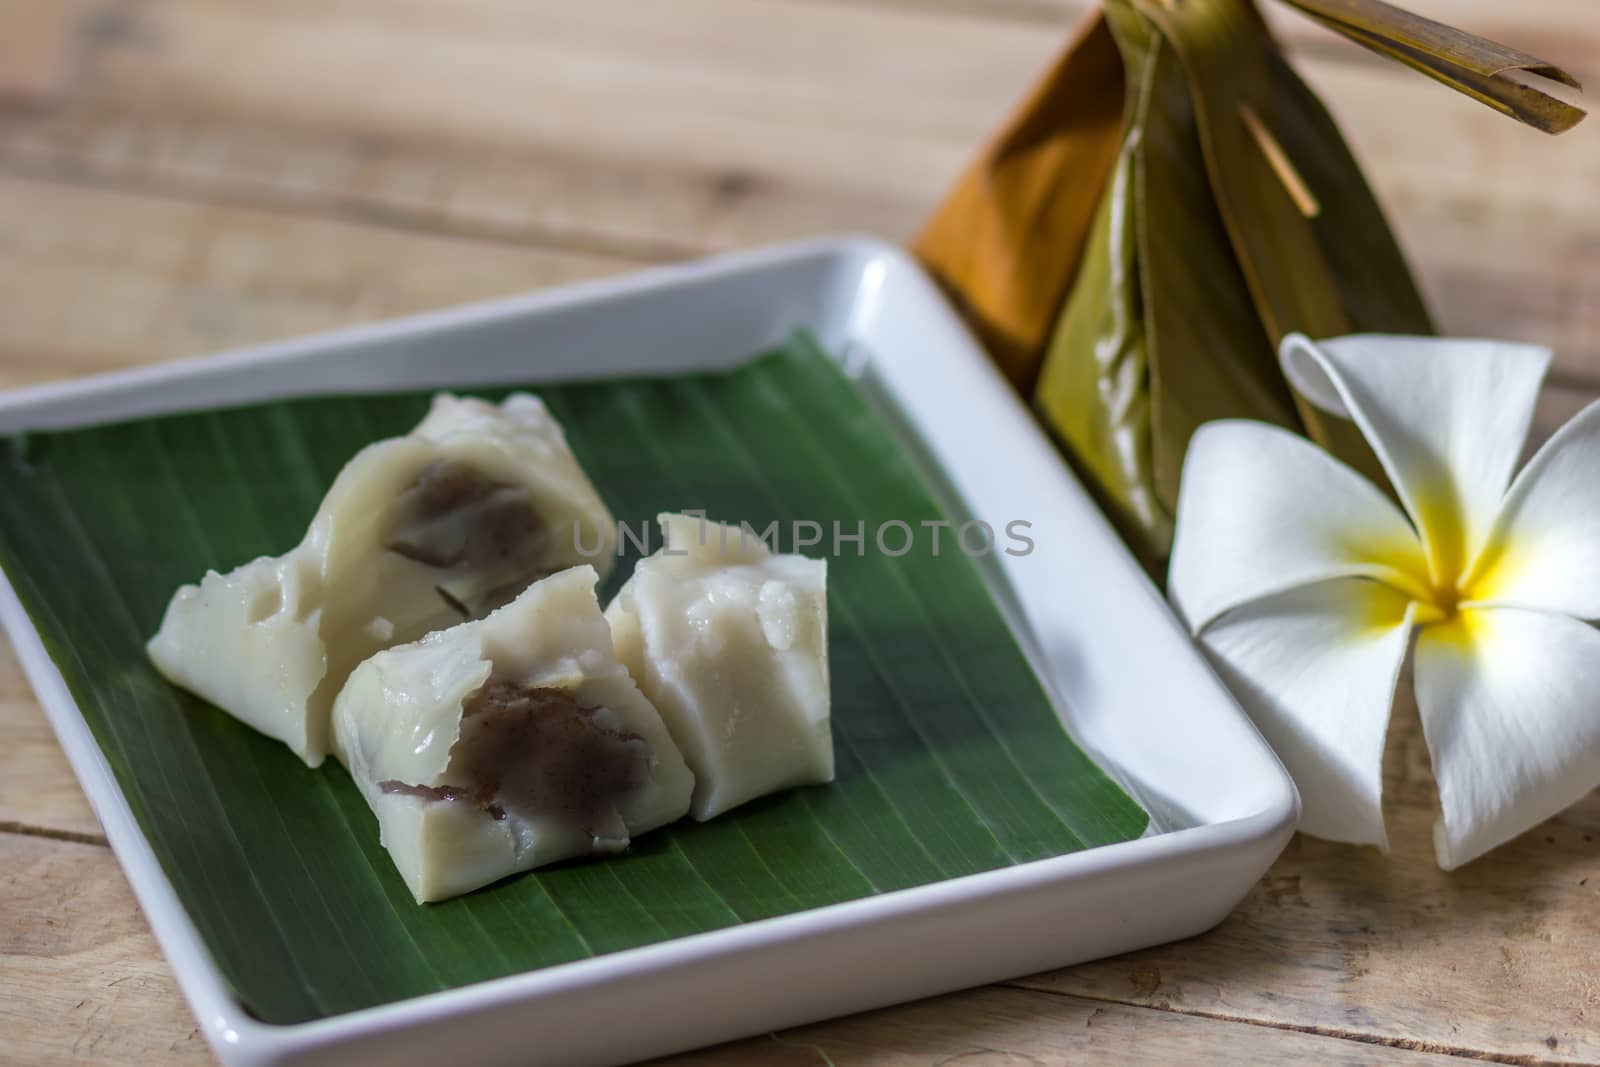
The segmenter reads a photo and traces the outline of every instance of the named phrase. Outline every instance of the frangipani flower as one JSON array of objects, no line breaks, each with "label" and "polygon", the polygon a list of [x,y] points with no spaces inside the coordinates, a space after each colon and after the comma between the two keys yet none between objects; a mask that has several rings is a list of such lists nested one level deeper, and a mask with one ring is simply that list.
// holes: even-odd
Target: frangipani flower
[{"label": "frangipani flower", "polygon": [[1318,344],[1298,335],[1285,339],[1280,354],[1288,379],[1311,404],[1354,421],[1380,460],[1401,507],[1366,479],[1299,436],[1266,424],[1238,420],[1205,424],[1191,440],[1183,471],[1169,581],[1170,597],[1229,685],[1295,779],[1303,799],[1302,831],[1321,837],[1388,848],[1381,806],[1381,764],[1395,686],[1411,649],[1417,699],[1443,811],[1433,834],[1439,865],[1452,870],[1530,828],[1600,787],[1600,634],[1585,621],[1600,618],[1600,401],[1564,426],[1512,480],[1551,353],[1547,349],[1493,342],[1358,335]]}]

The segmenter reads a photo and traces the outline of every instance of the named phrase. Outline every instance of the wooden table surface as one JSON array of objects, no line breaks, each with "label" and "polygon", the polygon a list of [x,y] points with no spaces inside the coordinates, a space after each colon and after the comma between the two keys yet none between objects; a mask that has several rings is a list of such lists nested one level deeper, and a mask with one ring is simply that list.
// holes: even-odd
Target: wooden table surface
[{"label": "wooden table surface", "polygon": [[[861,230],[904,241],[1062,40],[1084,0],[19,0],[0,0],[0,388],[107,370],[619,272],[669,260],[821,231]],[[1443,1063],[1452,1057],[1514,1063],[1600,1062],[1600,794],[1455,875],[1436,870],[1428,841],[1434,791],[1413,710],[1402,712],[1388,759],[1393,856],[1298,838],[1236,913],[1210,934],[1180,944],[683,1056],[675,1064],[1046,1064],[1099,1052],[1125,1063]],[[1554,141],[1274,10],[1301,67],[1339,116],[1389,208],[1446,330],[1549,342],[1559,353],[1538,424],[1542,435],[1600,391],[1600,119]],[[209,1062],[211,1057],[10,651],[0,643],[0,1064]],[[1591,0],[1413,0],[1411,6],[1549,57],[1600,86],[1600,19]]]}]

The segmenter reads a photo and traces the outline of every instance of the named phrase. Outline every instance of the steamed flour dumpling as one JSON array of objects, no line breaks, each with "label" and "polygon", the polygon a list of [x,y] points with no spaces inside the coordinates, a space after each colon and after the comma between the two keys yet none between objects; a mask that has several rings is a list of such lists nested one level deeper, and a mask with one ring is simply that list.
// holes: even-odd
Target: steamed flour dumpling
[{"label": "steamed flour dumpling", "polygon": [[831,781],[834,773],[827,653],[826,566],[823,561],[772,553],[754,533],[687,516],[662,515],[663,549],[642,561],[606,612],[618,654],[662,716],[697,779],[691,813],[703,821],[758,796],[792,786]]},{"label": "steamed flour dumpling", "polygon": [[333,715],[336,750],[378,818],[383,843],[418,902],[444,899],[539,865],[580,855],[620,851],[637,835],[680,818],[688,809],[694,780],[657,713],[613,654],[611,638],[595,597],[596,571],[585,565],[543,579],[487,618],[434,633],[419,642],[382,651],[357,668],[338,697]]},{"label": "steamed flour dumpling", "polygon": [[302,543],[283,557],[263,558],[179,589],[147,651],[160,673],[290,747],[313,767],[328,751],[331,702],[352,669],[376,651],[468,619],[478,618],[515,597],[536,578],[588,560],[608,568],[614,555],[615,522],[567,446],[561,429],[539,399],[518,393],[499,405],[440,394],[423,422],[409,434],[370,445],[350,460],[329,490]]}]

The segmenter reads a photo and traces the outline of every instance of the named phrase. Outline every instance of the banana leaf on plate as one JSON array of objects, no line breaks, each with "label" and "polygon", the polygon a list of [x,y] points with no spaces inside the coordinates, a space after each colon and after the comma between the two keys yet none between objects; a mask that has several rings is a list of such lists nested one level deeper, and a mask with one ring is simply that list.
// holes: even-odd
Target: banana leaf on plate
[{"label": "banana leaf on plate", "polygon": [[[294,544],[343,463],[364,444],[408,430],[427,410],[429,392],[287,400],[0,439],[0,565],[41,635],[179,900],[241,1003],[266,1023],[303,1023],[467,984],[1139,838],[1148,816],[1073,740],[996,600],[979,561],[924,540],[900,556],[841,548],[829,557],[830,660],[838,777],[832,784],[762,798],[704,824],[685,820],[640,838],[625,855],[549,866],[437,905],[418,907],[379,842],[378,826],[349,776],[332,761],[313,771],[283,746],[160,678],[143,650],[178,584]],[[946,519],[908,435],[811,340],[801,336],[731,372],[537,385],[608,505],[635,532],[662,510],[697,507],[756,529],[921,527]],[[633,542],[603,591],[608,600],[641,552]]]}]

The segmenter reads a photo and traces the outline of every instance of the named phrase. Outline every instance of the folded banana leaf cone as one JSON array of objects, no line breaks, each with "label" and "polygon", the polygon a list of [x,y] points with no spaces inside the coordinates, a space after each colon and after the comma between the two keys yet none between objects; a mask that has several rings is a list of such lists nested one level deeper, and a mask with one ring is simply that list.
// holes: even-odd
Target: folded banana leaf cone
[{"label": "folded banana leaf cone", "polygon": [[[1179,474],[1188,439],[1201,423],[1226,416],[1266,420],[1304,434],[1374,477],[1377,460],[1353,427],[1311,409],[1287,386],[1274,355],[1289,331],[1322,337],[1361,332],[1432,334],[1433,322],[1383,213],[1331,116],[1286,60],[1253,0],[1105,0],[1021,107],[967,171],[914,244],[914,251],[947,291],[1000,368],[1028,398],[1148,570],[1159,576],[1170,548]],[[1553,134],[1573,127],[1585,113],[1525,82],[1520,73],[1577,86],[1569,74],[1545,62],[1373,0],[1285,0],[1290,6],[1380,54],[1396,59],[1522,121]]]}]

